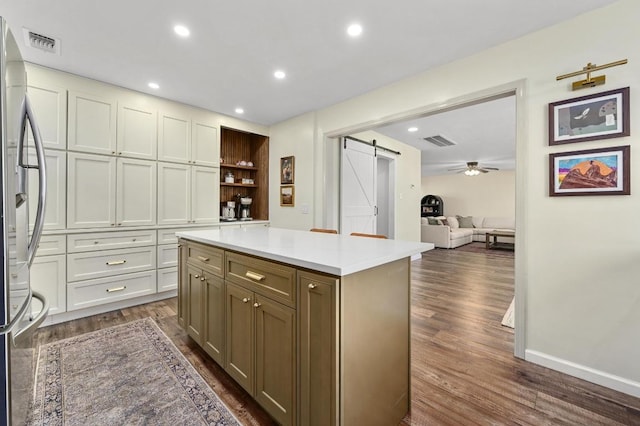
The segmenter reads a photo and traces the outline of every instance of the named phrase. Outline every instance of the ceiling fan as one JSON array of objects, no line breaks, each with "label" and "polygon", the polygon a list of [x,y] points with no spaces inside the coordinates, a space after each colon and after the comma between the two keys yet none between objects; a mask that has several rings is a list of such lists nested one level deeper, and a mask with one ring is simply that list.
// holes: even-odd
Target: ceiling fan
[{"label": "ceiling fan", "polygon": [[465,167],[462,168],[448,169],[448,171],[455,171],[459,173],[463,173],[469,176],[475,176],[481,173],[487,173],[490,171],[496,171],[500,169],[492,167],[479,167],[477,162],[467,162]]}]

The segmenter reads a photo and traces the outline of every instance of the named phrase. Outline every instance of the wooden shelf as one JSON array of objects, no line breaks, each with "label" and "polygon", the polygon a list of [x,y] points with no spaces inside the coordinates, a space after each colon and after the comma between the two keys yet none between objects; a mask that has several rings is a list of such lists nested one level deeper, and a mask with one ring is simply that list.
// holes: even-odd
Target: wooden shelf
[{"label": "wooden shelf", "polygon": [[253,171],[257,171],[258,169],[257,167],[243,166],[234,165],[230,164],[222,163],[220,164],[220,168],[232,169],[245,170]]},{"label": "wooden shelf", "polygon": [[233,183],[221,182],[220,184],[221,186],[238,187],[256,188],[259,186],[255,184],[251,184]]}]

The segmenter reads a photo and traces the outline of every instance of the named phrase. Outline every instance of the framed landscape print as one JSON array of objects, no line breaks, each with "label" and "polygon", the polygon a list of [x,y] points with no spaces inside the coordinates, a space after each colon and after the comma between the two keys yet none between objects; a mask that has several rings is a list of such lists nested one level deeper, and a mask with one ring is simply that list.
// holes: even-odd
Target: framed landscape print
[{"label": "framed landscape print", "polygon": [[280,205],[286,207],[293,207],[295,198],[295,190],[293,184],[288,186],[280,186]]},{"label": "framed landscape print", "polygon": [[629,87],[596,94],[570,99],[549,104],[549,145],[554,145],[628,136],[630,135]]},{"label": "framed landscape print", "polygon": [[280,166],[281,184],[285,185],[294,183],[294,160],[295,160],[294,156],[290,156],[286,157],[282,157],[280,161]]},{"label": "framed landscape print", "polygon": [[549,196],[601,195],[630,195],[630,146],[620,146],[616,147],[550,154],[549,163]]}]

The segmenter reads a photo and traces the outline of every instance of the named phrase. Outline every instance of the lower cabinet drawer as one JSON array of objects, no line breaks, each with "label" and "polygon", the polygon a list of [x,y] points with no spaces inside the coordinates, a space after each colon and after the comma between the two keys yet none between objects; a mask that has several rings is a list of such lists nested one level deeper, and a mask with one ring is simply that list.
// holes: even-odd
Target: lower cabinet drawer
[{"label": "lower cabinet drawer", "polygon": [[90,280],[67,284],[67,310],[70,311],[146,295],[156,293],[156,271],[148,271],[139,273],[127,274],[113,277]]},{"label": "lower cabinet drawer", "polygon": [[36,253],[39,256],[66,254],[66,239],[65,235],[43,235],[40,240],[38,244]]},{"label": "lower cabinet drawer", "polygon": [[170,244],[168,245],[159,245],[157,248],[157,268],[164,268],[177,266],[178,262],[178,244]]},{"label": "lower cabinet drawer", "polygon": [[165,268],[157,270],[157,289],[158,293],[177,289],[178,285],[178,267],[173,267],[171,268]]},{"label": "lower cabinet drawer", "polygon": [[129,273],[137,272],[154,269],[156,268],[156,246],[94,252],[76,253],[67,255],[67,281],[70,282]]},{"label": "lower cabinet drawer", "polygon": [[225,278],[229,281],[244,286],[253,291],[271,298],[288,306],[296,308],[296,269],[288,266],[252,257],[237,253],[227,251],[225,254]]},{"label": "lower cabinet drawer", "polygon": [[69,253],[103,250],[122,249],[132,247],[148,246],[156,244],[156,230],[139,230],[137,231],[101,232],[97,233],[71,234],[67,236]]}]

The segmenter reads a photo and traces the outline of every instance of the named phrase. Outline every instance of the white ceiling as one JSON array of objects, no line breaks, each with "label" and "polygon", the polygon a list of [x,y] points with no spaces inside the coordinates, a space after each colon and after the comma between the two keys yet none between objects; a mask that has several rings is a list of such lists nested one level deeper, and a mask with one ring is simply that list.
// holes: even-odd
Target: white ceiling
[{"label": "white ceiling", "polygon": [[[448,169],[464,167],[468,161],[477,161],[480,167],[493,167],[503,170],[515,170],[516,107],[514,95],[469,106],[421,118],[395,123],[375,129],[379,133],[417,148],[421,150],[422,176],[456,173]],[[439,147],[424,141],[424,137],[442,135],[456,144],[452,146]],[[417,127],[417,132],[408,132],[409,127]]]},{"label": "white ceiling", "polygon": [[[268,125],[342,101],[433,67],[468,55],[610,3],[615,0],[560,1],[556,0],[401,0],[393,2],[378,0],[239,0],[229,1],[195,0],[183,1],[165,0],[0,0],[0,12],[17,35],[25,60],[230,115],[239,105],[245,109],[244,119]],[[61,56],[25,47],[22,28],[61,40]],[[355,20],[365,27],[362,36],[354,40],[346,35],[346,26]],[[177,38],[172,29],[178,22],[189,27],[192,35],[187,39]],[[285,80],[274,80],[273,72],[281,67],[288,74]],[[147,88],[148,81],[158,82],[160,90]]]}]

